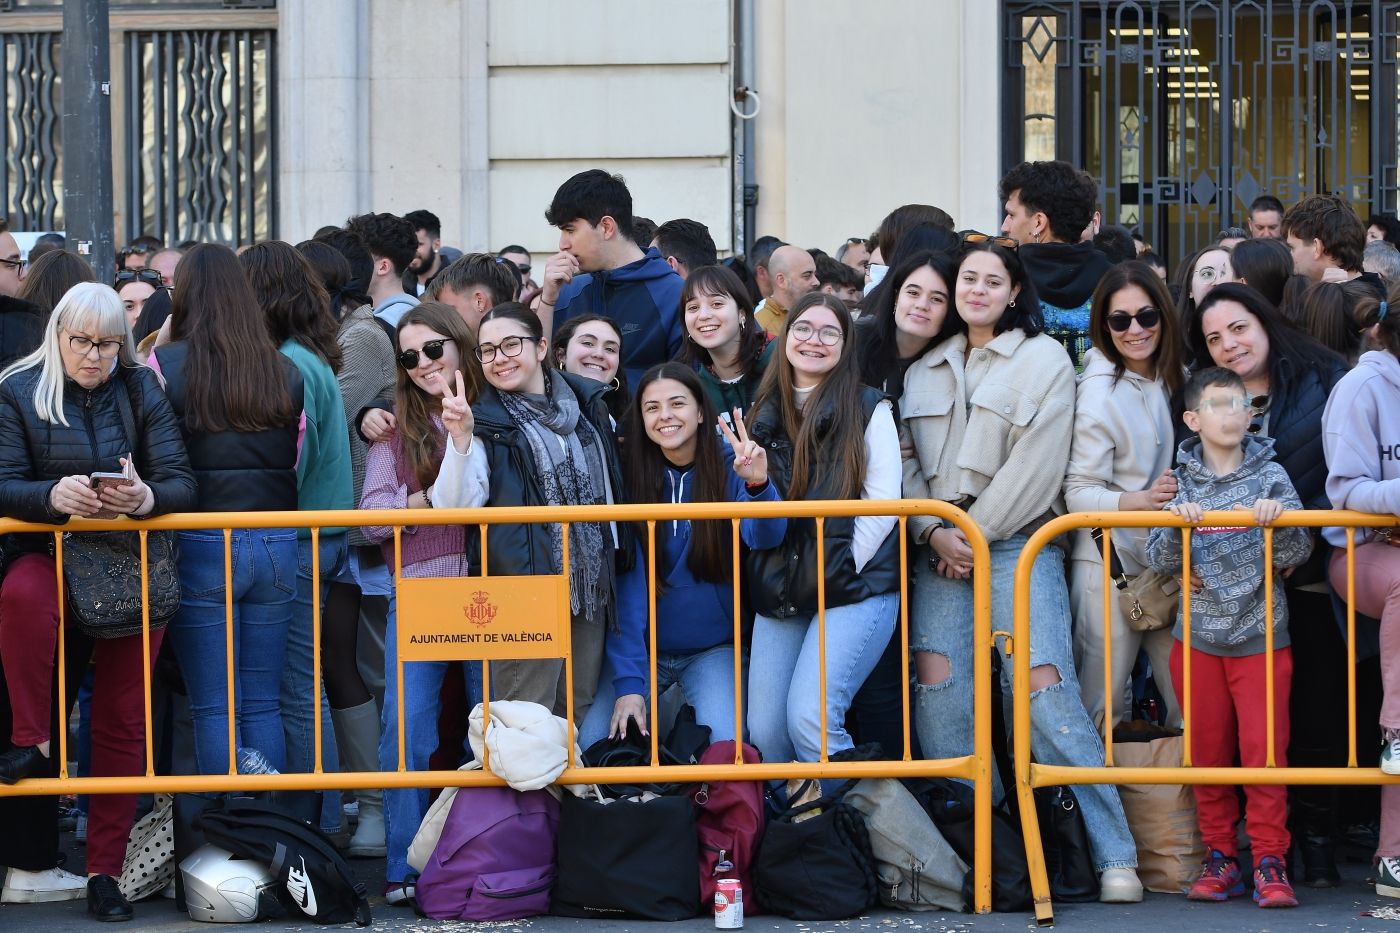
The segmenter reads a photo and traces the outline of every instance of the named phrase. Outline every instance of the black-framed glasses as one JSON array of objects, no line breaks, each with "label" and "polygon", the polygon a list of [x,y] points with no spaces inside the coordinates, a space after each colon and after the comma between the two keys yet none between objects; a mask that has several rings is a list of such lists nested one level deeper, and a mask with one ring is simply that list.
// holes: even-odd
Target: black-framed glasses
[{"label": "black-framed glasses", "polygon": [[1156,309],[1143,309],[1134,314],[1119,312],[1108,315],[1106,320],[1111,330],[1121,333],[1127,332],[1135,320],[1144,330],[1149,330],[1157,326],[1161,320],[1161,312]]},{"label": "black-framed glasses", "polygon": [[114,288],[118,289],[122,286],[131,282],[138,281],[143,282],[157,289],[164,287],[164,279],[159,271],[152,269],[141,269],[139,270],[125,270],[118,272],[115,278]]},{"label": "black-framed glasses", "polygon": [[[442,338],[425,342],[421,348],[421,353],[428,361],[435,361],[441,359],[444,354],[444,346],[452,338]],[[416,369],[420,364],[420,350],[410,349],[401,352],[398,356],[398,362],[406,370]]]},{"label": "black-framed glasses", "polygon": [[789,334],[799,342],[809,342],[815,337],[817,342],[823,346],[836,346],[843,338],[842,331],[837,326],[829,325],[818,328],[805,321],[800,321],[790,326]]},{"label": "black-framed glasses", "polygon": [[511,336],[504,339],[498,344],[481,344],[476,347],[474,352],[480,363],[487,364],[494,360],[498,351],[507,358],[512,358],[520,356],[526,342],[535,343],[538,338],[521,336]]},{"label": "black-framed glasses", "polygon": [[991,242],[991,244],[1005,248],[1015,250],[1019,245],[1015,239],[1005,236],[988,234],[969,230],[958,233],[962,244],[972,245]]},{"label": "black-framed glasses", "polygon": [[69,335],[68,340],[71,350],[80,356],[87,357],[95,346],[101,359],[111,359],[117,356],[123,345],[124,341],[120,339],[111,339],[95,341],[85,335]]},{"label": "black-framed glasses", "polygon": [[27,260],[16,258],[13,259],[5,258],[0,260],[0,264],[11,267],[22,273],[26,269],[28,264]]}]

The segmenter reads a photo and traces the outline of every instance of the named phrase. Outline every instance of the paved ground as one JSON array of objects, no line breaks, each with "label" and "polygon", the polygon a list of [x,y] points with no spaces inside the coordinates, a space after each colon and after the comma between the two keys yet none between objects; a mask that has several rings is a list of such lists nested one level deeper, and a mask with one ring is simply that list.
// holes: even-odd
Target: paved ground
[{"label": "paved ground", "polygon": [[[1374,908],[1390,907],[1400,916],[1400,902],[1375,896],[1369,884],[1370,867],[1357,861],[1343,864],[1344,886],[1329,890],[1299,889],[1301,906],[1294,910],[1262,912],[1247,898],[1223,904],[1196,904],[1175,896],[1149,894],[1141,905],[1056,905],[1055,928],[1065,931],[1190,931],[1194,933],[1240,933],[1244,931],[1322,931],[1340,933],[1385,931],[1400,933],[1400,921],[1362,915]],[[841,922],[796,922],[766,916],[749,918],[744,928],[752,933],[819,933],[837,931],[880,933],[947,933],[1035,930],[1031,915],[998,914],[977,916],[959,914],[876,911],[865,917]],[[499,931],[505,933],[615,933],[632,930],[653,933],[694,933],[715,928],[710,917],[669,924],[624,921],[586,921],[558,918],[484,924],[430,921],[418,918],[408,909],[389,907],[375,897],[373,930],[400,933],[467,933],[471,931]],[[0,906],[0,932],[41,930],[45,933],[93,933],[96,924],[86,915],[83,901],[63,904]],[[156,899],[138,904],[135,924],[124,929],[170,933],[208,933],[234,929],[193,922],[174,908],[173,902]],[[383,891],[382,860],[353,861],[372,892]],[[308,922],[269,923],[258,925],[260,930],[305,933],[324,929]],[[66,836],[68,869],[80,872],[84,850]]]}]

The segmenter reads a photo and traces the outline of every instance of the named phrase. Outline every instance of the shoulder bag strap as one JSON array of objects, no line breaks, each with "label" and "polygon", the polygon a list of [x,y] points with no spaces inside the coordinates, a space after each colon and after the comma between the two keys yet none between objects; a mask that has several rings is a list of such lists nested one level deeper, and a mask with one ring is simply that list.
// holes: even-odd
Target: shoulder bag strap
[{"label": "shoulder bag strap", "polygon": [[[1126,589],[1129,583],[1117,551],[1116,545],[1111,545],[1109,554],[1110,560],[1109,570],[1117,588],[1121,590]],[[1104,529],[1095,527],[1090,529],[1092,538],[1101,548],[1104,535]]]}]

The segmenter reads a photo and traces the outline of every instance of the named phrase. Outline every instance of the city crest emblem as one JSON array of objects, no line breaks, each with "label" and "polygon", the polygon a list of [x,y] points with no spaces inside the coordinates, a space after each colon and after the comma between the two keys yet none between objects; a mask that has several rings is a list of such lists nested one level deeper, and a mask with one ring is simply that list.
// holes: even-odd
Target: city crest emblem
[{"label": "city crest emblem", "polygon": [[472,595],[472,601],[463,606],[463,613],[469,622],[478,626],[484,626],[489,624],[494,620],[499,608],[491,601],[489,593],[483,590],[477,590]]}]

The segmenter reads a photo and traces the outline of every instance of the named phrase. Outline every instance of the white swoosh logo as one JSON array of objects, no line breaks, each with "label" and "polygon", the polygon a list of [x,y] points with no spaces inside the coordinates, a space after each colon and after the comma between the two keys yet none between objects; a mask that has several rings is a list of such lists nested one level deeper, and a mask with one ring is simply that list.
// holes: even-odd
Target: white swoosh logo
[{"label": "white swoosh logo", "polygon": [[301,868],[290,866],[286,886],[297,905],[308,916],[314,917],[317,913],[317,903],[314,891],[306,871],[304,858],[301,858]]}]

